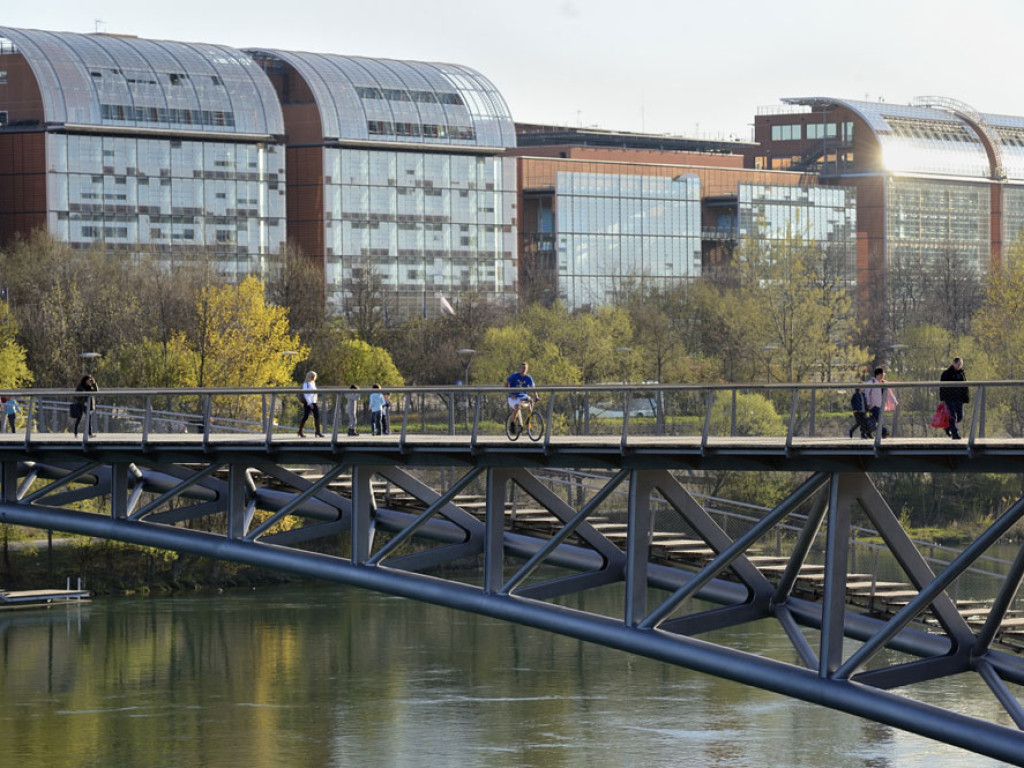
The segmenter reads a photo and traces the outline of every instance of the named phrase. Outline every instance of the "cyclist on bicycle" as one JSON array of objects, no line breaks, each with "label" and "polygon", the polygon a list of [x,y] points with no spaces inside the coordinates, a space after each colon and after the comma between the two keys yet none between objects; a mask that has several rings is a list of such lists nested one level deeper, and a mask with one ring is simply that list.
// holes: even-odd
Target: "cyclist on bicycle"
[{"label": "cyclist on bicycle", "polygon": [[[506,380],[505,386],[511,388],[525,388],[534,386],[534,382],[532,378],[528,373],[529,366],[526,362],[522,362],[519,367],[519,371],[511,373]],[[525,407],[529,413],[533,409],[533,398],[528,394],[524,392],[509,394],[508,401],[509,407],[515,411],[519,411]]]}]

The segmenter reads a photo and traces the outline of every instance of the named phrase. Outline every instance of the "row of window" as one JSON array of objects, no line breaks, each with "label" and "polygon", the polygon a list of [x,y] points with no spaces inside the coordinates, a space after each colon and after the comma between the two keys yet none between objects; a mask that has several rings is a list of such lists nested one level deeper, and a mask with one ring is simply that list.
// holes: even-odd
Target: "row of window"
[{"label": "row of window", "polygon": [[884,117],[895,135],[902,137],[947,142],[978,144],[978,138],[961,124],[951,122],[888,116]]},{"label": "row of window", "polygon": [[463,140],[476,140],[476,132],[473,127],[430,124],[423,124],[408,122],[396,122],[377,120],[367,120],[368,133],[372,135],[389,135],[406,137],[451,138]]},{"label": "row of window", "polygon": [[831,122],[827,123],[810,123],[805,126],[801,124],[777,125],[771,126],[771,141],[792,141],[822,139],[833,139],[840,138],[845,143],[851,142],[853,138],[853,123],[848,121],[840,123]]},{"label": "row of window", "polygon": [[204,110],[107,104],[101,104],[101,116],[105,119],[120,121],[160,123],[171,123],[189,125],[235,127],[235,117],[233,112],[214,110]]},{"label": "row of window", "polygon": [[[104,78],[104,71],[124,78],[126,82],[134,84],[153,85],[159,85],[158,81],[153,78],[155,74],[148,70],[144,70],[137,73],[127,73],[118,68],[111,68],[106,70],[90,70],[91,77],[98,80]],[[181,85],[190,79],[190,75],[183,73],[165,73],[171,85]],[[214,85],[223,85],[220,77],[212,75],[208,77]]]},{"label": "row of window", "polygon": [[430,91],[395,89],[385,89],[374,87],[356,87],[357,94],[363,99],[421,103],[441,104],[461,106],[465,104],[461,96],[457,93],[445,92],[437,93]]}]

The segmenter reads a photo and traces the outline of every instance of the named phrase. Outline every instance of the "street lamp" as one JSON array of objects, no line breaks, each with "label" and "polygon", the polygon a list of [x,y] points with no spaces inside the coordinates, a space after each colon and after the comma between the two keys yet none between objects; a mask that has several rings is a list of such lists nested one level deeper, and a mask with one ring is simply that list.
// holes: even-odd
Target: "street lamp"
[{"label": "street lamp", "polygon": [[887,352],[885,364],[890,365],[890,358],[894,362],[896,358],[896,355],[899,351],[908,348],[905,344],[896,343],[887,346],[886,349]]},{"label": "street lamp", "polygon": [[80,353],[79,357],[85,361],[86,371],[89,375],[93,374],[94,365],[96,359],[102,356],[101,353],[92,351]]},{"label": "street lamp", "polygon": [[463,382],[465,386],[469,386],[469,371],[472,359],[476,352],[476,350],[469,348],[456,349],[456,353],[463,368]]},{"label": "street lamp", "polygon": [[622,384],[626,384],[626,371],[627,363],[626,356],[633,352],[633,348],[624,346],[622,347],[618,347],[614,350],[620,355],[621,371]]},{"label": "street lamp", "polygon": [[770,345],[765,345],[759,348],[762,352],[766,353],[766,361],[767,383],[771,384],[771,360],[773,352],[780,348],[776,345]]}]

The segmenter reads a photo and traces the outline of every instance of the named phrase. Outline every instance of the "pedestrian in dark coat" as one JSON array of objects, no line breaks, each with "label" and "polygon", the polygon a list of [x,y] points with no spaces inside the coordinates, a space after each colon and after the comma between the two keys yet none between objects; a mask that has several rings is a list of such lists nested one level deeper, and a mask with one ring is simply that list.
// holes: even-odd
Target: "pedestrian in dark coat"
[{"label": "pedestrian in dark coat", "polygon": [[[969,402],[969,391],[967,386],[947,387],[940,387],[939,394],[940,400],[946,404],[949,411],[949,425],[945,431],[952,439],[957,440],[961,439],[957,424],[963,421],[964,405]],[[944,382],[966,382],[966,375],[963,369],[963,362],[960,357],[956,357],[950,366],[941,373],[940,380]]]}]

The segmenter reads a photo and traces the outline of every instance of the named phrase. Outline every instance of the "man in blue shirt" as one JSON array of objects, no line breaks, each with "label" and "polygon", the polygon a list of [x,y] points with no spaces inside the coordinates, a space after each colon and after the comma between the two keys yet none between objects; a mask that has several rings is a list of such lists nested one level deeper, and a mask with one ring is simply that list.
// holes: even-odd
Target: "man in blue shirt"
[{"label": "man in blue shirt", "polygon": [[[522,362],[519,367],[518,371],[513,373],[506,379],[505,386],[514,389],[533,387],[534,383],[532,378],[528,373],[529,366],[526,362]],[[510,408],[517,411],[524,407],[531,411],[533,406],[533,400],[525,391],[508,395],[508,403]]]}]

